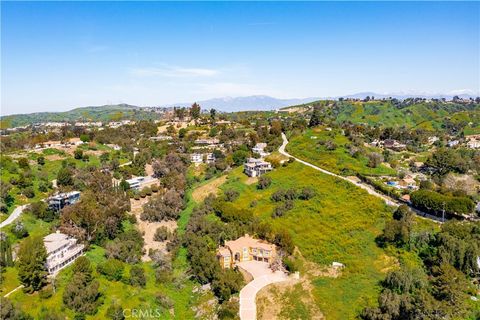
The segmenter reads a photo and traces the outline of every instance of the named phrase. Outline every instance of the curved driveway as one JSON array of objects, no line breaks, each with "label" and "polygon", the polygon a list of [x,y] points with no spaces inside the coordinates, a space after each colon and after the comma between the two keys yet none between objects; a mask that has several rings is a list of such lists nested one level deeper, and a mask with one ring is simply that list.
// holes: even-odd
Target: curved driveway
[{"label": "curved driveway", "polygon": [[252,275],[254,279],[245,286],[240,292],[240,304],[239,311],[241,320],[256,320],[256,294],[264,287],[270,284],[287,280],[289,279],[285,273],[281,271],[274,272],[270,269],[268,264],[264,262],[254,261],[248,261],[239,263],[238,266]]},{"label": "curved driveway", "polygon": [[28,205],[23,205],[16,207],[12,212],[7,218],[7,219],[0,223],[0,228],[2,228],[10,224],[20,216],[23,211]]},{"label": "curved driveway", "polygon": [[[291,155],[285,151],[285,148],[288,143],[288,141],[285,134],[282,131],[282,135],[283,143],[279,148],[279,152],[285,156],[294,158],[297,161],[314,169],[322,172],[328,175],[333,176],[353,184],[354,185],[367,191],[368,193],[384,200],[387,205],[398,207],[400,203],[392,198],[389,197],[378,192],[371,186],[363,183],[356,183],[352,181],[347,178],[324,169]],[[412,210],[421,218],[427,218],[436,222],[442,222],[440,218],[423,212],[411,207]]]}]

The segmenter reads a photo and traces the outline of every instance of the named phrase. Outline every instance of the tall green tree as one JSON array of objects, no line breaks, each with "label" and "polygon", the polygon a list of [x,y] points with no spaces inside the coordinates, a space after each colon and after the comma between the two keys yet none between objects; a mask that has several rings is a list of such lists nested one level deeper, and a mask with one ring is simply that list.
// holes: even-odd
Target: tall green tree
[{"label": "tall green tree", "polygon": [[200,117],[201,109],[200,105],[195,102],[191,107],[190,110],[190,116],[195,120],[199,118]]},{"label": "tall green tree", "polygon": [[18,266],[20,282],[24,285],[24,291],[31,292],[40,290],[46,283],[47,270],[45,264],[46,264],[47,254],[42,237],[38,236],[32,236],[24,240],[21,245],[18,254]]},{"label": "tall green tree", "polygon": [[216,115],[216,111],[213,107],[211,110],[210,108],[210,117],[213,123],[214,120],[215,122]]},{"label": "tall green tree", "polygon": [[321,110],[320,106],[315,106],[309,122],[309,127],[314,127],[320,125],[322,117]]},{"label": "tall green tree", "polygon": [[60,186],[70,186],[74,184],[72,170],[66,167],[64,167],[60,169],[57,175],[57,184]]},{"label": "tall green tree", "polygon": [[100,299],[99,284],[94,278],[93,280],[92,269],[89,259],[80,257],[75,262],[73,266],[74,274],[71,280],[66,287],[63,296],[63,303],[69,308],[81,314],[87,314],[92,315],[96,313],[98,307],[101,303]]}]

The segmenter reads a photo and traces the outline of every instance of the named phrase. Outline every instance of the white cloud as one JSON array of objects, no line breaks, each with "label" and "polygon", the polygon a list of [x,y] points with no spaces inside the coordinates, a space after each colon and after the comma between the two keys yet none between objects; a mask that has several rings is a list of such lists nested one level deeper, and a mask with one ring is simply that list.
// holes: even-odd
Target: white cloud
[{"label": "white cloud", "polygon": [[189,68],[173,66],[166,66],[158,68],[156,67],[132,68],[129,70],[132,75],[139,77],[153,77],[157,76],[164,77],[212,77],[221,74],[219,70],[203,68]]}]

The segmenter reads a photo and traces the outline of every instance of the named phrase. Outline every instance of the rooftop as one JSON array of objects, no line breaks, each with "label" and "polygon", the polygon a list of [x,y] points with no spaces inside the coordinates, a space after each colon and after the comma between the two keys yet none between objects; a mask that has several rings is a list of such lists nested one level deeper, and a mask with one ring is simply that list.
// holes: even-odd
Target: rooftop
[{"label": "rooftop", "polygon": [[65,234],[58,232],[47,235],[47,236],[44,237],[44,244],[46,248],[47,254],[49,254],[62,247],[70,243],[70,241],[72,238]]}]

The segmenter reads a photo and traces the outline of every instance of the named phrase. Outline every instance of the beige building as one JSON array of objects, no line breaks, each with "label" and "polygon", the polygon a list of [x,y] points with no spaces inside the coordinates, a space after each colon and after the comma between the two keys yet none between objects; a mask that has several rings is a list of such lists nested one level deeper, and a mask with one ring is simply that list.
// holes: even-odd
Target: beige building
[{"label": "beige building", "polygon": [[269,263],[273,262],[276,256],[276,247],[274,245],[262,240],[256,239],[247,234],[244,236],[232,241],[226,241],[224,246],[219,248],[217,252],[217,257],[219,260],[221,267],[225,269],[232,268],[236,262],[253,261],[261,261]]}]

